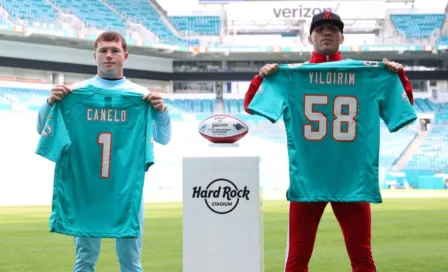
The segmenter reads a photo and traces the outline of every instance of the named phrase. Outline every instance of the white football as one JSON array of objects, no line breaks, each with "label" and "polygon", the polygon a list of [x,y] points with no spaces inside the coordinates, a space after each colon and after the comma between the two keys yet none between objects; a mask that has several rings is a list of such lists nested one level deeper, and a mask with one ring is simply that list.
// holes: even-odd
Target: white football
[{"label": "white football", "polygon": [[246,123],[230,115],[224,114],[216,114],[204,120],[199,124],[198,129],[199,133],[205,138],[210,141],[214,143],[234,143],[241,139],[248,133],[249,129]]}]

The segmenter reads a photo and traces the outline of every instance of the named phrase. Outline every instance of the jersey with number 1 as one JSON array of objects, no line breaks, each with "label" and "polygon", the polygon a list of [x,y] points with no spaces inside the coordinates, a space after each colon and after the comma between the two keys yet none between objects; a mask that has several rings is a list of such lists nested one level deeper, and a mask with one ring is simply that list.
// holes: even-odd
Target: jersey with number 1
[{"label": "jersey with number 1", "polygon": [[350,60],[313,64],[308,63],[301,65],[280,65],[278,72],[264,80],[248,108],[251,112],[265,117],[275,123],[282,115],[286,128],[288,147],[290,183],[287,195],[288,201],[307,202],[362,202],[381,203],[382,199],[379,188],[378,177],[380,134],[380,118],[384,120],[390,132],[395,132],[414,121],[417,117],[408,100],[397,73],[390,72],[382,63]]},{"label": "jersey with number 1", "polygon": [[39,141],[36,153],[56,163],[54,175],[52,210],[50,218],[50,232],[82,237],[115,238],[137,237],[140,232],[138,220],[138,214],[141,202],[145,173],[153,163],[153,120],[155,113],[146,101],[142,100],[143,95],[119,90],[102,89],[91,86],[75,90],[54,106],[50,112]]}]

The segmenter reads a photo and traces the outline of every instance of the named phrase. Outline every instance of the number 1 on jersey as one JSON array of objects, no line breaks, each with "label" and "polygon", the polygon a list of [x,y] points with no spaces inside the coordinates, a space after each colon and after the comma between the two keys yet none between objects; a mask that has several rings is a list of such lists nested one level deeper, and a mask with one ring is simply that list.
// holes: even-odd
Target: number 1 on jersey
[{"label": "number 1 on jersey", "polygon": [[[337,96],[334,100],[332,105],[331,105],[334,118],[332,122],[332,135],[334,140],[349,142],[355,140],[357,129],[356,117],[358,113],[358,102],[356,98],[351,96]],[[318,122],[317,129],[313,129],[312,124],[307,124],[303,126],[303,134],[306,139],[312,141],[321,141],[327,134],[327,129],[328,117],[321,112],[314,110],[314,106],[320,105],[323,106],[328,106],[329,100],[327,95],[304,95],[304,113],[306,118],[311,122]],[[346,114],[343,110],[344,105],[348,109]],[[343,124],[346,124],[346,129],[343,129]]]},{"label": "number 1 on jersey", "polygon": [[113,134],[109,133],[104,132],[106,133],[101,133],[99,134],[97,142],[102,145],[101,160],[101,167],[100,172],[101,178],[109,178],[110,174],[111,151],[112,135]]}]

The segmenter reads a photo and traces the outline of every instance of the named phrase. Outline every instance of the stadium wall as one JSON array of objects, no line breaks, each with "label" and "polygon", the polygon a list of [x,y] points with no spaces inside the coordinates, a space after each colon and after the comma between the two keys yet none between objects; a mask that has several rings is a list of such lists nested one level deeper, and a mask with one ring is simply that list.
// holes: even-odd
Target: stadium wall
[{"label": "stadium wall", "polygon": [[[82,74],[78,73],[65,73],[49,71],[17,68],[3,67],[0,66],[0,87],[11,87],[20,88],[39,89],[50,90],[53,83],[54,84],[63,84],[70,85],[92,77],[96,74],[86,73]],[[165,93],[173,93],[173,86],[171,81],[163,81],[151,80],[128,77],[129,80],[146,87],[151,91]]]},{"label": "stadium wall", "polygon": [[[24,59],[66,63],[88,65],[96,65],[93,54],[94,51],[93,44],[91,50],[57,46],[47,45],[29,42],[20,42],[4,40],[0,40],[0,56],[4,57]],[[129,58],[126,64],[126,68],[148,71],[167,72],[173,72],[172,65],[173,60],[167,57],[165,58],[139,55],[130,53]]]}]

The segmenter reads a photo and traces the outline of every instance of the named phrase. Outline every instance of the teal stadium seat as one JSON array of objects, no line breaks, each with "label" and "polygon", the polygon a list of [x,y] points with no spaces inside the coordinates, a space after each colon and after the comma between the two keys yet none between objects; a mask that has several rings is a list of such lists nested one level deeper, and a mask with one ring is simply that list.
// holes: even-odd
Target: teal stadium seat
[{"label": "teal stadium seat", "polygon": [[435,118],[433,122],[434,125],[448,125],[448,112],[440,112],[435,115]]},{"label": "teal stadium seat", "polygon": [[438,111],[439,107],[439,106],[428,99],[427,98],[423,99],[422,98],[418,98],[414,100],[414,110],[418,113],[425,113],[434,112]]},{"label": "teal stadium seat", "polygon": [[394,133],[390,133],[387,128],[383,121],[381,122],[380,133],[380,155],[379,166],[387,168],[392,166],[395,162],[402,154],[417,135],[416,131],[405,128],[401,130]]},{"label": "teal stadium seat", "polygon": [[171,105],[188,113],[201,113],[212,114],[216,112],[216,103],[215,99],[175,99],[166,98],[164,102],[168,105]]},{"label": "teal stadium seat", "polygon": [[0,6],[4,9],[9,13],[9,18],[13,23],[18,23],[22,20],[26,20],[30,22],[52,23],[56,23],[56,11],[47,1],[43,0],[0,0]]},{"label": "teal stadium seat", "polygon": [[[148,0],[134,0],[131,6],[127,1],[117,0],[106,0],[102,1],[94,0],[53,0],[53,3],[65,13],[72,14],[84,22],[88,27],[103,30],[115,30],[127,37],[126,30],[128,27],[125,20],[141,24],[152,32],[163,42],[178,45],[199,45],[199,39],[186,39],[176,36],[173,32],[162,19],[161,16]],[[0,0],[0,6],[8,12],[10,20],[15,23],[20,24],[21,20],[26,20],[30,22],[53,23],[57,29],[57,10],[44,0]],[[188,24],[180,23],[179,32],[185,33],[184,29],[191,29],[200,35],[219,35],[220,25],[220,17],[198,17],[195,19],[188,19]],[[0,23],[7,23],[2,17]],[[111,5],[116,11],[112,10],[107,4]],[[176,26],[177,20],[172,23]]]},{"label": "teal stadium seat", "polygon": [[448,45],[448,36],[442,36],[438,38],[436,42],[437,45]]},{"label": "teal stadium seat", "polygon": [[224,99],[224,112],[227,113],[231,114],[240,113],[244,112],[244,101],[243,99],[227,98],[229,99]]},{"label": "teal stadium seat", "polygon": [[28,89],[26,88],[16,88],[0,87],[0,99],[1,99],[0,103],[5,102],[12,103],[10,102],[17,103],[22,103],[38,105],[42,105],[46,100],[49,94],[49,90]]},{"label": "teal stadium seat", "polygon": [[392,14],[391,19],[394,25],[398,32],[410,40],[426,38],[429,38],[434,31],[441,29],[442,26],[445,19],[445,14]]},{"label": "teal stadium seat", "polygon": [[220,33],[221,25],[221,21],[219,16],[170,16],[168,18],[173,25],[180,33],[184,35],[195,36],[195,35],[202,36],[218,36]]},{"label": "teal stadium seat", "polygon": [[424,141],[417,152],[414,155],[405,167],[405,170],[425,170],[438,171],[444,169],[448,164],[448,127],[434,127],[428,134]]},{"label": "teal stadium seat", "polygon": [[87,24],[87,26],[103,30],[114,30],[124,34],[127,27],[126,23],[111,9],[105,5],[101,1],[93,0],[85,0],[81,1],[77,0],[53,0],[54,3],[63,10],[63,12],[75,15],[77,17]]},{"label": "teal stadium seat", "polygon": [[132,22],[141,24],[150,30],[158,37],[162,40],[160,41],[168,42],[172,44],[193,45],[199,44],[199,41],[196,39],[183,39],[176,36],[166,24],[162,19],[160,15],[156,9],[152,6],[148,0],[133,0],[131,6],[127,1],[119,0],[103,0]]},{"label": "teal stadium seat", "polygon": [[[419,98],[414,100],[414,108],[418,113],[422,112],[435,113],[434,119],[433,121],[433,125],[447,125],[448,123],[448,103],[435,103],[428,99],[423,99]],[[429,105],[427,110],[425,111],[422,110],[422,105],[421,105],[423,102]]]}]

